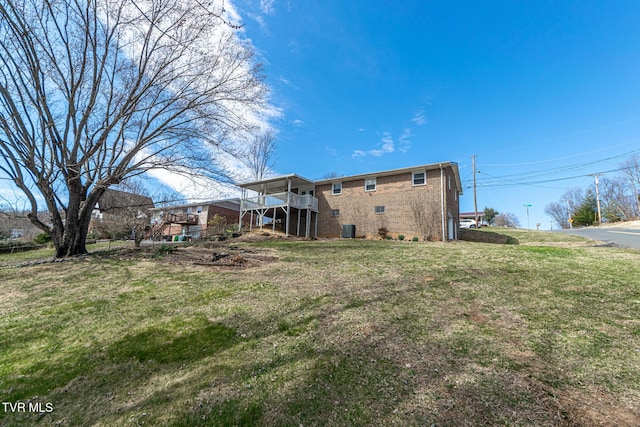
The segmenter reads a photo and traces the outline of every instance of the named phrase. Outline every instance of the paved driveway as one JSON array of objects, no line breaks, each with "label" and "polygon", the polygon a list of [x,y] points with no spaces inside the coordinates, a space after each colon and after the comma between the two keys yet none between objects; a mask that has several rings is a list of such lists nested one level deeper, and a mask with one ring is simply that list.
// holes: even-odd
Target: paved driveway
[{"label": "paved driveway", "polygon": [[564,233],[579,235],[590,239],[607,242],[610,242],[623,247],[640,248],[640,228],[636,228],[594,227],[569,230],[560,230]]}]

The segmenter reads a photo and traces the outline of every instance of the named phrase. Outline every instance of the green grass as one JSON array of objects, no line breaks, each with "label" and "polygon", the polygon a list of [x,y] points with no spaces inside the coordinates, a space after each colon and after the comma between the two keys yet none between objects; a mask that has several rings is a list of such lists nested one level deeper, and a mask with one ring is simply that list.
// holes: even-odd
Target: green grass
[{"label": "green grass", "polygon": [[312,242],[277,240],[238,244],[240,248],[277,255],[280,261],[243,270],[217,269],[172,262],[173,252],[157,257],[120,259],[115,251],[59,263],[19,267],[21,254],[1,258],[0,343],[0,392],[3,402],[52,402],[55,412],[39,414],[0,412],[0,425],[171,425],[175,426],[404,425],[637,425],[640,397],[640,251],[594,247],[587,241],[571,236],[525,231],[499,230],[519,240],[519,245],[342,240]]}]

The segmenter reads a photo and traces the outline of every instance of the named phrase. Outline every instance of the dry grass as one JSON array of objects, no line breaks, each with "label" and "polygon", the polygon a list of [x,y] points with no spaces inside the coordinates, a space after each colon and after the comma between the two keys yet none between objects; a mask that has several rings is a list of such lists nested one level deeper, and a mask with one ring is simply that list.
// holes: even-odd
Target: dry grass
[{"label": "dry grass", "polygon": [[[34,414],[0,413],[0,425],[48,424],[71,425],[530,425],[640,425],[640,251],[596,247],[572,236],[506,230],[519,240],[520,245],[362,241],[269,241],[237,243],[232,248],[182,249],[158,257],[122,250],[62,263],[0,269],[3,297],[0,301],[0,391],[3,401],[53,402],[54,413]],[[223,252],[252,261],[229,266],[215,263],[210,255]]]}]

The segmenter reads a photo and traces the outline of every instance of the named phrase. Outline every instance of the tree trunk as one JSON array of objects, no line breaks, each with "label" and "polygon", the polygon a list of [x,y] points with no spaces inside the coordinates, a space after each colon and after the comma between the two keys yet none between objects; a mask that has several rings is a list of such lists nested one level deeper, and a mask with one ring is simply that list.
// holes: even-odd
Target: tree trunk
[{"label": "tree trunk", "polygon": [[[61,239],[56,239],[53,235],[52,238],[56,250],[55,257],[60,258],[80,255],[88,253],[86,246],[86,238],[88,230],[88,221],[80,220],[74,222],[66,222],[64,230],[62,233]],[[56,243],[57,241],[61,243]]]}]

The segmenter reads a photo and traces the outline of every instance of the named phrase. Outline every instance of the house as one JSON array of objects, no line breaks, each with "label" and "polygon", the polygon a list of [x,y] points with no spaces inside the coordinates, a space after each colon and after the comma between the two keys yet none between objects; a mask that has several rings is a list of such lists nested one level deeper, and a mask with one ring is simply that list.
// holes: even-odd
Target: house
[{"label": "house", "polygon": [[215,215],[218,215],[226,220],[226,224],[237,224],[240,207],[240,199],[236,198],[228,199],[211,201],[178,205],[177,206],[161,207],[150,209],[151,215],[152,233],[151,237],[155,240],[174,240],[177,235],[179,239],[194,238],[201,238],[205,233]]},{"label": "house", "polygon": [[294,235],[310,237],[338,237],[350,232],[359,237],[376,238],[388,236],[396,238],[402,234],[407,240],[416,237],[420,240],[439,240],[443,241],[457,239],[459,216],[459,196],[463,193],[457,163],[443,162],[412,167],[314,181],[292,174],[239,184],[243,191],[240,209],[240,227],[264,227],[268,221],[270,228]]},{"label": "house", "polygon": [[475,225],[476,217],[478,222],[479,226],[486,226],[487,224],[485,220],[485,212],[483,211],[479,212],[475,212],[471,211],[472,212],[461,212],[460,215],[460,220],[466,219],[469,220],[473,220]]},{"label": "house", "polygon": [[149,224],[149,219],[148,210],[154,207],[153,201],[150,197],[133,193],[112,189],[107,189],[102,196],[94,208],[89,226],[89,233],[98,238],[127,238],[134,235],[137,231],[145,229]]}]

